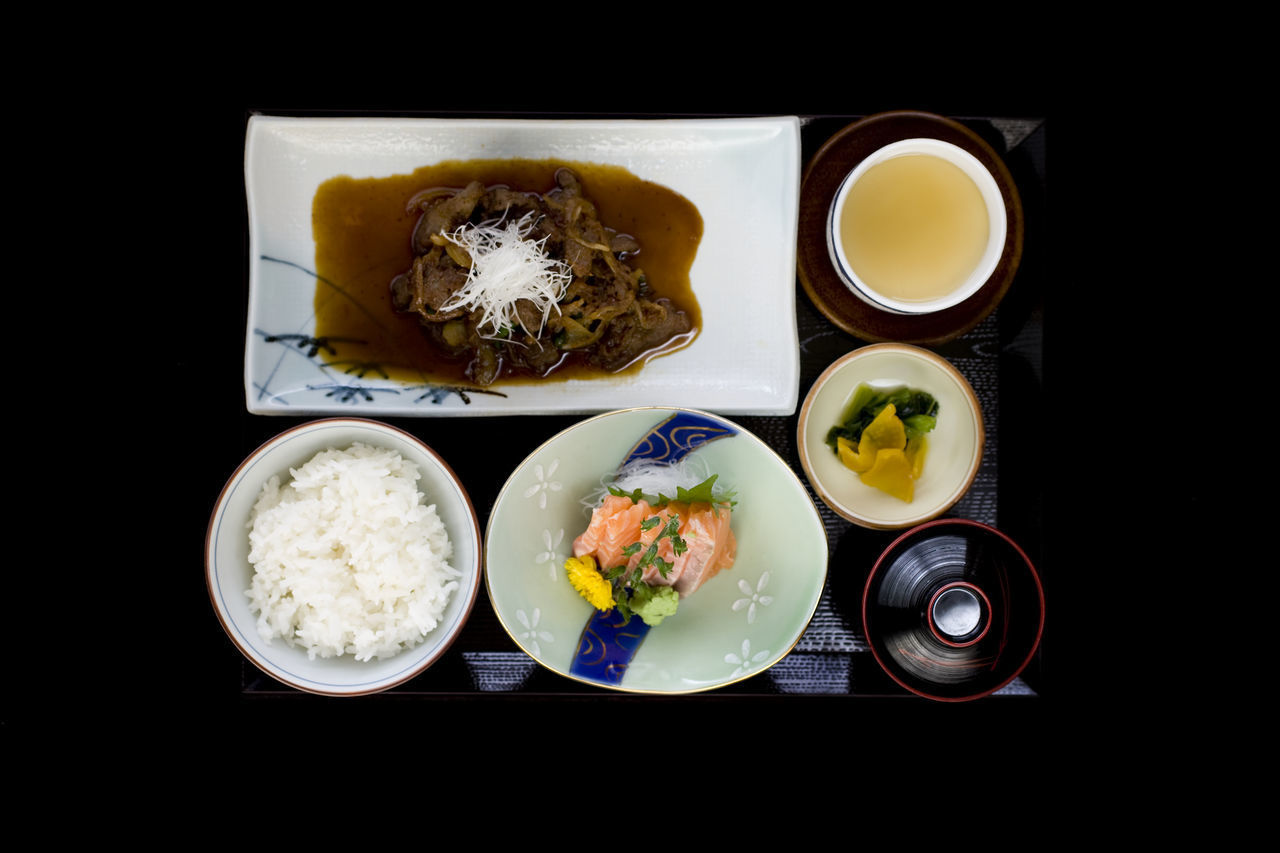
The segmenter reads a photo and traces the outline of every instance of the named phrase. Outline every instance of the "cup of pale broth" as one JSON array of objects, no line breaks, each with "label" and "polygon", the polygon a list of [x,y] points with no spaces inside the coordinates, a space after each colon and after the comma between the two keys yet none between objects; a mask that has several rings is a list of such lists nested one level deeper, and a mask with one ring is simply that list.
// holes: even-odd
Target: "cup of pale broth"
[{"label": "cup of pale broth", "polygon": [[1007,217],[1000,189],[991,173],[976,157],[958,146],[933,138],[913,138],[892,143],[873,152],[845,177],[834,198],[828,217],[827,234],[830,257],[840,278],[857,297],[875,307],[896,314],[927,314],[953,307],[979,292],[1000,261],[1006,237]]}]

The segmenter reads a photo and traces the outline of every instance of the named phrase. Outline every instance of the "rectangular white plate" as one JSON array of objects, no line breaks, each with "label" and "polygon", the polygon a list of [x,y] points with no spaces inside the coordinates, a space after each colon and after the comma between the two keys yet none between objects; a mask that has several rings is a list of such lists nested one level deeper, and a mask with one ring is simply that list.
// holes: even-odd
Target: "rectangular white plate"
[{"label": "rectangular white plate", "polygon": [[[575,121],[294,118],[253,116],[247,129],[245,169],[249,222],[250,277],[245,382],[248,411],[261,414],[300,415],[341,413],[393,416],[463,416],[509,414],[589,413],[645,405],[692,407],[727,414],[791,415],[798,404],[799,358],[795,311],[797,226],[800,167],[799,120],[795,117],[689,120]],[[312,200],[321,183],[340,174],[360,178],[407,174],[445,159],[555,159],[620,165],[641,178],[669,187],[694,202],[704,221],[704,234],[689,275],[704,325],[693,344],[626,377],[492,387],[503,396],[450,391],[380,379],[356,378],[330,367],[304,343],[314,333],[315,253],[311,219]]]}]

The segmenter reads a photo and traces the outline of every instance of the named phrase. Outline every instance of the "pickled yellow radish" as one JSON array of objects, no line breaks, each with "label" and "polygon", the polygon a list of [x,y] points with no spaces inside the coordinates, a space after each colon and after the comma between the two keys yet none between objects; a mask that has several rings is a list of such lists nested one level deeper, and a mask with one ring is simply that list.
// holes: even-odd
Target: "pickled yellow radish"
[{"label": "pickled yellow radish", "polygon": [[837,451],[839,459],[843,465],[853,471],[860,473],[869,469],[874,460],[874,456],[861,455],[858,450],[849,439],[840,436],[837,440]]},{"label": "pickled yellow radish", "polygon": [[919,479],[921,475],[925,458],[928,448],[927,436],[920,436],[908,440],[905,452],[907,460],[911,463],[911,470],[913,479]]},{"label": "pickled yellow radish", "polygon": [[914,481],[921,478],[928,445],[925,435],[936,427],[939,406],[936,399],[928,391],[901,386],[879,390],[863,382],[855,390],[846,404],[840,421],[827,432],[826,441],[843,465],[858,474],[863,482],[907,502],[913,499]]},{"label": "pickled yellow radish", "polygon": [[914,479],[912,475],[912,465],[906,458],[904,450],[898,449],[882,449],[876,455],[875,463],[869,471],[859,475],[863,483],[874,487],[908,503],[912,501],[914,493]]},{"label": "pickled yellow radish", "polygon": [[877,449],[893,449],[904,450],[906,445],[906,434],[905,427],[901,419],[897,417],[895,406],[891,403],[886,406],[871,422],[864,430],[861,443],[870,439]]},{"label": "pickled yellow radish", "polygon": [[907,440],[905,426],[897,415],[893,404],[888,404],[864,430],[856,449],[850,440],[842,436],[837,438],[837,453],[842,465],[859,474],[862,482],[885,492],[906,502],[911,502],[914,495],[914,483],[921,475],[928,445],[924,435]]}]

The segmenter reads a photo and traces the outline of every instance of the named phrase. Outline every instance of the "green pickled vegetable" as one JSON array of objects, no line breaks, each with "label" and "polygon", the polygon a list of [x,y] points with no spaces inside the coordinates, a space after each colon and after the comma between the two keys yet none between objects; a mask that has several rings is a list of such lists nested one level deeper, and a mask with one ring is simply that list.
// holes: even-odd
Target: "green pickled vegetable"
[{"label": "green pickled vegetable", "polygon": [[843,436],[856,448],[865,429],[889,404],[893,405],[905,428],[907,439],[920,438],[935,428],[939,411],[939,403],[929,392],[904,386],[890,389],[878,389],[862,382],[855,390],[842,414],[840,423],[830,428],[826,437],[826,443],[838,454],[837,440]]}]

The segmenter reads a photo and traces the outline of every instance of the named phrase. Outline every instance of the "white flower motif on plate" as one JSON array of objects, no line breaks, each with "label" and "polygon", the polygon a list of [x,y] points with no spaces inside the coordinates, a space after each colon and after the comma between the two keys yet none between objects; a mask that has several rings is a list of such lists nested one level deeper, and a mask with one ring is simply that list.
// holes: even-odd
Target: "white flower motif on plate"
[{"label": "white flower motif on plate", "polygon": [[522,609],[516,611],[516,617],[526,630],[516,634],[516,639],[525,642],[532,654],[537,655],[541,653],[539,641],[550,643],[554,642],[554,636],[548,631],[538,629],[541,614],[539,608],[534,608],[531,617]]},{"label": "white flower motif on plate", "polygon": [[726,663],[737,665],[732,674],[735,677],[751,670],[755,664],[761,663],[768,659],[771,653],[767,650],[758,651],[753,655],[750,650],[750,639],[744,639],[741,648],[741,654],[733,653],[726,654],[724,659]]},{"label": "white flower motif on plate", "polygon": [[736,613],[746,608],[748,625],[754,623],[758,608],[770,605],[773,601],[773,596],[762,594],[770,579],[770,574],[767,570],[761,576],[753,590],[750,584],[744,579],[738,579],[738,586],[744,597],[733,601],[732,610]]},{"label": "white flower motif on plate", "polygon": [[562,484],[552,479],[560,461],[555,458],[545,470],[541,463],[537,463],[534,467],[534,473],[538,482],[526,489],[523,494],[525,498],[533,497],[537,498],[539,509],[545,509],[547,505],[547,491],[560,491]]},{"label": "white flower motif on plate", "polygon": [[545,529],[541,532],[544,548],[534,559],[537,564],[549,562],[549,569],[551,580],[556,580],[560,574],[558,568],[561,562],[560,558],[559,547],[564,537],[564,529],[560,528],[553,536],[550,530]]}]

